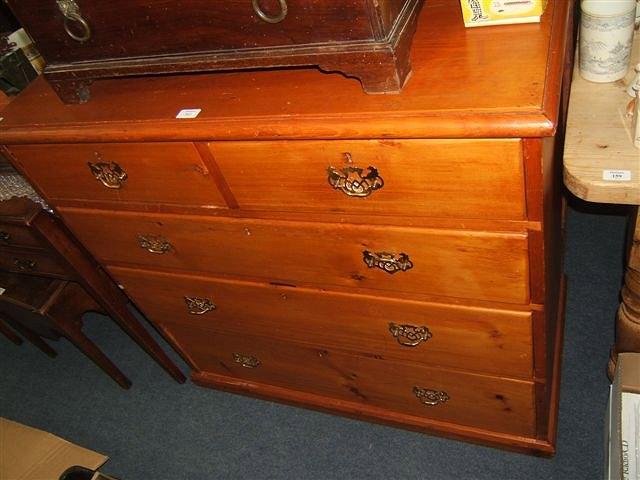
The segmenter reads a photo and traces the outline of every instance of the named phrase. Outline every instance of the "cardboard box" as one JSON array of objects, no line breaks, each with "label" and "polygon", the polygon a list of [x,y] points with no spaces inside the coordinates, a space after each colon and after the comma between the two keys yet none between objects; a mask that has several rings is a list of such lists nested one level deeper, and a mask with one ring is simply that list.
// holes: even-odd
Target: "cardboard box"
[{"label": "cardboard box", "polygon": [[640,465],[639,451],[640,443],[640,353],[623,353],[618,355],[614,380],[611,389],[605,424],[605,480],[634,480],[640,476]]},{"label": "cardboard box", "polygon": [[73,444],[52,434],[11,421],[0,417],[0,480],[57,480],[63,472],[72,466],[78,465],[86,467],[92,470],[96,470],[106,462],[108,457]]},{"label": "cardboard box", "polygon": [[497,25],[521,23],[531,23],[540,22],[540,18],[544,11],[548,0],[460,0],[465,26],[471,27]]}]

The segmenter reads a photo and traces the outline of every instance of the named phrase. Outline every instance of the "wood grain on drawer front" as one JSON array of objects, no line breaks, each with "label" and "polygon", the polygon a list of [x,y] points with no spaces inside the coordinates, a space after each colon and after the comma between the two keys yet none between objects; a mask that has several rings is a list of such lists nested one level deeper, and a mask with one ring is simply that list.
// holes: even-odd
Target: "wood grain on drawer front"
[{"label": "wood grain on drawer front", "polygon": [[[199,370],[265,384],[274,385],[388,409],[394,411],[506,433],[530,435],[534,432],[533,382],[506,379],[363,356],[346,354],[319,346],[303,346],[248,336],[225,336],[210,331],[178,324],[162,324],[161,328],[190,358]],[[433,406],[424,405],[416,396],[414,387],[444,392],[450,397],[446,402]]]},{"label": "wood grain on drawer front", "polygon": [[[366,214],[505,219],[519,220],[525,217],[525,195],[521,144],[519,140],[397,140],[363,141],[276,141],[254,142],[215,142],[210,144],[211,150],[241,208],[258,210],[307,211]],[[364,190],[371,193],[365,197],[352,196],[330,186],[328,171],[331,167],[338,170],[354,167],[364,169],[361,174],[351,172],[351,180],[370,174],[369,167],[375,167],[382,181]]]},{"label": "wood grain on drawer front", "polygon": [[[194,145],[190,143],[157,143],[139,144],[128,144],[18,145],[9,147],[11,152],[25,171],[30,179],[36,183],[48,198],[60,204],[67,200],[81,200],[91,202],[134,202],[222,207],[226,205],[207,167],[203,162]],[[127,174],[120,188],[108,188],[96,178],[89,167],[89,163],[106,163],[110,167],[115,163]]]},{"label": "wood grain on drawer front", "polygon": [[[347,225],[153,214],[143,214],[76,209],[60,209],[65,220],[83,243],[104,263],[125,263],[145,266],[258,278],[280,283],[369,288],[389,293],[400,292],[437,295],[521,303],[529,302],[528,243],[526,234]],[[363,252],[388,252],[408,255],[413,268],[391,274],[379,268],[370,268],[365,264]],[[139,245],[142,239],[158,241],[169,249],[163,254],[150,253]]]},{"label": "wood grain on drawer front", "polygon": [[[282,340],[325,345],[407,361],[413,361],[510,376],[530,377],[532,373],[532,329],[530,312],[519,312],[491,309],[471,308],[387,299],[349,294],[323,292],[311,289],[278,287],[264,284],[171,274],[113,267],[108,270],[149,318],[157,322],[173,322],[237,336],[248,334],[263,337],[279,336]],[[198,299],[210,301],[216,307],[212,310],[188,307]]]}]

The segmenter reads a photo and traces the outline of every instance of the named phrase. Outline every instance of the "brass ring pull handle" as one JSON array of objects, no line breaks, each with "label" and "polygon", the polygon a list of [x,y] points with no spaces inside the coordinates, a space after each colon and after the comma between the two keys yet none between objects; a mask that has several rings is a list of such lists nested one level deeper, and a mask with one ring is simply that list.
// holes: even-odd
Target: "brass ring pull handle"
[{"label": "brass ring pull handle", "polygon": [[[64,17],[64,27],[65,31],[72,39],[82,43],[90,39],[91,37],[91,29],[87,21],[82,16],[78,4],[73,0],[56,0],[59,9]],[[78,25],[80,28],[78,33],[74,32],[74,27],[76,30]]]},{"label": "brass ring pull handle", "polygon": [[18,270],[23,271],[33,271],[35,270],[37,265],[36,261],[28,259],[24,259],[14,258],[14,262],[13,260],[14,265]]},{"label": "brass ring pull handle", "polygon": [[416,326],[407,324],[401,325],[393,323],[389,323],[389,330],[394,338],[396,338],[399,344],[403,346],[412,347],[418,346],[421,342],[425,342],[433,337],[427,326]]},{"label": "brass ring pull handle", "polygon": [[202,315],[208,312],[215,310],[217,307],[210,299],[202,297],[193,297],[183,296],[188,309],[189,313],[193,315]]},{"label": "brass ring pull handle", "polygon": [[173,250],[173,246],[164,237],[156,235],[142,235],[138,234],[138,243],[141,248],[151,253],[160,255],[164,254]]},{"label": "brass ring pull handle", "polygon": [[256,368],[261,365],[260,360],[252,356],[248,356],[236,353],[233,353],[234,362],[240,365],[245,368]]},{"label": "brass ring pull handle", "polygon": [[268,23],[274,24],[282,22],[286,17],[288,13],[288,6],[286,0],[278,0],[280,5],[280,13],[276,16],[270,16],[265,13],[262,9],[259,3],[259,0],[252,0],[252,5],[255,12],[259,17],[259,18]]},{"label": "brass ring pull handle", "polygon": [[413,391],[414,395],[419,399],[421,403],[427,406],[436,406],[443,403],[447,402],[450,398],[446,392],[442,391],[438,391],[417,386],[413,386]]},{"label": "brass ring pull handle", "polygon": [[9,232],[4,231],[0,231],[0,242],[2,242],[6,244],[9,244],[11,241],[11,236]]},{"label": "brass ring pull handle", "polygon": [[363,262],[370,268],[378,268],[390,274],[394,274],[400,271],[406,271],[413,268],[413,264],[408,255],[404,253],[395,254],[384,252],[371,252],[366,249],[363,253]]},{"label": "brass ring pull handle", "polygon": [[[120,165],[115,162],[108,162],[110,163],[99,161],[101,162],[87,162],[90,170],[95,179],[108,189],[121,189],[128,177],[127,173]],[[101,159],[100,154],[96,154],[97,159]]]},{"label": "brass ring pull handle", "polygon": [[328,183],[335,189],[341,191],[348,196],[357,197],[367,197],[376,190],[381,189],[384,185],[384,181],[375,167],[369,166],[366,170],[358,167],[345,167],[340,169],[330,166],[327,168],[328,176]]}]

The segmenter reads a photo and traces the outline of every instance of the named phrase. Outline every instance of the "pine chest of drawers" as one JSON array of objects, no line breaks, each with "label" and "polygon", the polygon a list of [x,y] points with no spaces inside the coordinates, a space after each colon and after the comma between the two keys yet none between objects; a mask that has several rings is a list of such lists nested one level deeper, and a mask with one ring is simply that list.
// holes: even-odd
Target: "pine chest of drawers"
[{"label": "pine chest of drawers", "polygon": [[9,6],[36,42],[47,63],[45,74],[62,99],[70,103],[86,102],[90,97],[89,86],[94,79],[122,76],[255,68],[315,65],[327,71],[337,71],[359,78],[365,91],[372,93],[400,92],[411,71],[409,52],[418,14],[423,0],[195,0],[108,0],[6,0]]},{"label": "pine chest of drawers", "polygon": [[[85,105],[63,106],[41,78],[5,110],[0,135],[6,156],[25,174],[81,240],[193,368],[192,379],[199,384],[522,451],[551,454],[555,447],[563,315],[561,179],[558,172],[572,37],[572,2],[551,1],[540,25],[464,31],[456,0],[444,0],[426,5],[416,38],[413,81],[399,97],[374,97],[363,94],[358,83],[309,71],[260,72],[95,82],[93,101]],[[178,111],[201,108],[198,118],[176,119]],[[429,22],[438,22],[439,36],[429,34]]]}]

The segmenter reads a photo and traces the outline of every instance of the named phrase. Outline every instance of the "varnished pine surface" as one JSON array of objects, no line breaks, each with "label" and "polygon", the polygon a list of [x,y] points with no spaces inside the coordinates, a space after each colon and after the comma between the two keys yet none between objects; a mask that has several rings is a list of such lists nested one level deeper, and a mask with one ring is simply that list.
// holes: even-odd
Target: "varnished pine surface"
[{"label": "varnished pine surface", "polygon": [[[298,287],[292,288],[251,282],[112,267],[108,270],[148,317],[234,336],[250,335],[266,338],[282,338],[288,342],[323,345],[353,352],[378,355],[403,361],[437,365],[471,371],[528,379],[532,378],[532,336],[531,313],[489,308],[456,307],[446,304],[426,303]],[[428,327],[431,337],[414,346],[407,346],[405,338],[396,339],[389,329],[391,323]],[[201,315],[190,314],[184,296],[209,298],[217,308]]]},{"label": "varnished pine surface", "polygon": [[[533,382],[470,373],[401,362],[377,356],[354,356],[319,345],[303,346],[279,340],[258,339],[250,335],[228,336],[180,324],[164,323],[160,326],[180,345],[188,346],[191,358],[197,366],[196,374],[201,372],[227,376],[245,381],[288,388],[294,391],[316,394],[339,400],[358,403],[364,406],[381,407],[393,412],[413,415],[511,434],[531,436],[534,432]],[[413,391],[414,386],[448,393],[449,401],[433,406],[422,404]],[[234,354],[255,359],[261,363],[253,368],[237,364]]]},{"label": "varnished pine surface", "polygon": [[[77,237],[103,264],[135,266],[240,277],[268,279],[277,283],[293,285],[311,284],[325,287],[372,288],[381,295],[416,294],[428,293],[436,295],[522,304],[529,302],[529,282],[528,237],[522,234],[345,225],[281,221],[266,222],[252,219],[228,219],[200,216],[155,215],[80,209],[61,208],[60,212]],[[378,268],[368,268],[363,260],[364,250],[373,252],[406,253],[413,264],[412,268],[391,275]],[[163,240],[171,245],[165,254],[150,253],[139,246],[139,235]]]},{"label": "varnished pine surface", "polygon": [[[5,109],[0,138],[1,143],[35,143],[74,141],[192,140],[292,138],[409,138],[545,136],[553,134],[556,125],[567,22],[571,14],[571,1],[550,0],[541,24],[536,24],[464,29],[458,0],[429,0],[422,11],[412,53],[413,76],[401,95],[365,95],[358,81],[336,74],[324,74],[315,69],[298,69],[132,79],[96,82],[92,89],[93,99],[86,105],[63,105],[42,77],[36,80],[20,97]],[[202,108],[199,118],[191,120],[175,120],[176,113],[185,108]]]}]

